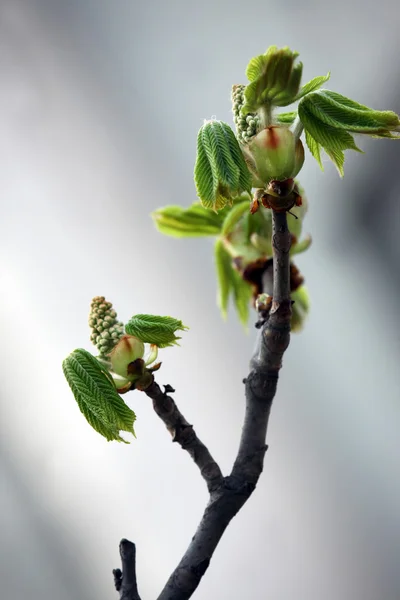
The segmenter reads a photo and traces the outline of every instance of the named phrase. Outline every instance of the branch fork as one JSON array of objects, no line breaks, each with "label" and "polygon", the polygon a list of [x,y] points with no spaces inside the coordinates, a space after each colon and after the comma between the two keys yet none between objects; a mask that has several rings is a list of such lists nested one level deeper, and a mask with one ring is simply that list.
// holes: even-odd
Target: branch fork
[{"label": "branch fork", "polygon": [[[213,554],[226,528],[254,491],[263,469],[264,457],[268,447],[265,442],[271,406],[275,394],[283,356],[290,342],[291,301],[290,296],[290,257],[291,236],[288,229],[286,213],[273,211],[273,301],[267,316],[256,324],[260,330],[257,347],[250,363],[250,374],[244,379],[246,403],[244,422],[238,452],[229,476],[224,477],[219,466],[204,443],[200,440],[192,426],[185,418],[170,395],[174,390],[170,385],[166,385],[163,392],[155,381],[144,391],[152,400],[154,409],[176,442],[192,457],[207,485],[210,497],[196,532],[180,562],[173,572],[157,600],[188,600],[195,591],[208,567]],[[120,600],[140,600],[137,589],[135,566],[136,546],[127,540],[122,540],[120,546],[122,569],[114,570],[116,588],[120,594]]]}]

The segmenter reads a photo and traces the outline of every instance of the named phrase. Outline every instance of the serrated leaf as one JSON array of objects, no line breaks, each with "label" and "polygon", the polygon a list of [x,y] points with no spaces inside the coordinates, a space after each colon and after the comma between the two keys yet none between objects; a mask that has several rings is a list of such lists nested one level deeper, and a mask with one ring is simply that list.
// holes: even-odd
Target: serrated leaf
[{"label": "serrated leaf", "polygon": [[172,205],[157,209],[152,215],[155,224],[158,230],[163,234],[178,238],[187,237],[192,237],[213,236],[218,235],[223,221],[223,216],[221,219],[221,213],[215,213],[205,208],[198,202],[187,208]]},{"label": "serrated leaf", "polygon": [[297,111],[293,111],[291,112],[276,114],[275,117],[279,124],[291,125],[294,122],[297,116]]},{"label": "serrated leaf", "polygon": [[291,104],[295,101],[297,92],[298,92],[301,81],[303,67],[303,63],[299,62],[298,64],[294,66],[289,80],[286,86],[286,89],[276,96],[273,103],[276,106],[282,107]]},{"label": "serrated leaf", "polygon": [[174,334],[178,331],[184,331],[188,329],[181,321],[169,316],[163,316],[143,314],[139,314],[133,316],[127,324],[125,329],[128,334],[136,337],[145,343],[153,344],[161,348],[177,345],[180,338]]},{"label": "serrated leaf", "polygon": [[252,295],[252,289],[250,284],[243,280],[239,272],[233,269],[232,274],[232,283],[234,302],[237,314],[241,323],[245,327],[247,326],[249,315],[249,308]]},{"label": "serrated leaf", "polygon": [[233,273],[232,258],[227,251],[221,238],[216,240],[214,248],[214,259],[216,268],[218,288],[217,302],[224,319],[226,318],[230,294],[233,283]]},{"label": "serrated leaf", "polygon": [[133,424],[136,418],[134,413],[125,403],[117,392],[111,376],[102,364],[88,352],[83,349],[76,349],[63,362],[63,371],[77,403],[81,411],[90,425],[109,441],[114,440],[127,443],[119,434],[120,430],[134,434]]},{"label": "serrated leaf", "polygon": [[[308,135],[306,138],[308,146],[312,148],[313,155],[317,154],[319,149],[315,144],[315,142],[322,146],[337,168],[341,176],[343,176],[344,154],[344,150],[349,149],[362,152],[356,145],[353,136],[343,129],[339,129],[334,127],[321,118],[321,112],[319,108],[312,104],[308,99],[315,96],[321,92],[315,92],[308,95],[301,100],[298,107],[298,111],[299,117]],[[314,142],[309,139],[313,138]]]},{"label": "serrated leaf", "polygon": [[301,62],[294,67],[294,62],[298,55],[298,52],[293,52],[287,47],[279,49],[275,46],[271,46],[264,55],[260,55],[250,60],[247,68],[246,73],[250,82],[246,87],[244,91],[245,102],[241,110],[241,114],[255,113],[258,109],[267,104],[280,106],[284,106],[293,102],[293,98],[297,94],[300,83],[302,67]]},{"label": "serrated leaf", "polygon": [[229,125],[220,121],[211,120],[204,123],[198,134],[197,145],[197,154],[194,172],[194,178],[198,197],[205,208],[219,210],[232,203],[233,198],[245,191],[251,192],[251,177],[236,138]]},{"label": "serrated leaf", "polygon": [[334,92],[327,90],[320,90],[309,95],[302,100],[303,109],[305,108],[309,113],[314,115],[322,122],[334,128],[345,130],[349,132],[371,135],[379,137],[390,137],[395,130],[400,126],[398,115],[391,111],[377,111],[364,106]]},{"label": "serrated leaf", "polygon": [[305,135],[306,143],[311,153],[318,163],[322,171],[324,170],[323,164],[321,159],[320,150],[320,145],[312,136],[306,129],[305,131]]},{"label": "serrated leaf", "polygon": [[221,233],[224,236],[229,235],[233,230],[242,216],[250,211],[250,203],[248,199],[242,202],[235,205],[227,214],[225,218],[222,226]]},{"label": "serrated leaf", "polygon": [[330,72],[325,76],[318,76],[314,78],[308,82],[304,85],[296,96],[295,101],[299,100],[308,94],[314,91],[319,89],[324,83],[330,79]]}]

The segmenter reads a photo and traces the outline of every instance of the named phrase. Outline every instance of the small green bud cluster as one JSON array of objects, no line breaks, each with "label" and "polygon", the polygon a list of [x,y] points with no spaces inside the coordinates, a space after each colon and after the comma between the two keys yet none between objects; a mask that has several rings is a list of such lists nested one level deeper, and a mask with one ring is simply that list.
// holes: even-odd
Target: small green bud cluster
[{"label": "small green bud cluster", "polygon": [[232,103],[233,119],[235,124],[238,138],[241,143],[246,144],[255,136],[259,128],[259,124],[260,124],[258,115],[254,114],[241,115],[241,109],[245,103],[244,92],[246,85],[239,84],[232,87],[232,95],[231,93]]},{"label": "small green bud cluster", "polygon": [[111,302],[106,301],[103,296],[98,296],[92,299],[90,310],[89,319],[89,325],[91,329],[91,334],[90,338],[92,342],[97,348],[101,356],[107,356],[115,346],[124,334],[124,327],[123,323],[117,320],[117,313],[113,308]]}]

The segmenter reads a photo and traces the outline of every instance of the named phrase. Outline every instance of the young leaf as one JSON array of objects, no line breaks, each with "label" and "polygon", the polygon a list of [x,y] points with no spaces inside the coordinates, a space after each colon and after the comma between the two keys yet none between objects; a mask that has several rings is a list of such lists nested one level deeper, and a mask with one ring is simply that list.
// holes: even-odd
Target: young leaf
[{"label": "young leaf", "polygon": [[118,394],[111,376],[102,364],[88,352],[82,349],[76,349],[63,362],[63,368],[64,374],[81,411],[90,425],[109,441],[113,440],[128,443],[119,435],[119,431],[125,431],[134,434],[133,424],[136,418],[133,411],[129,408]]},{"label": "young leaf", "polygon": [[220,121],[212,120],[205,122],[198,134],[197,145],[197,154],[194,172],[194,177],[197,193],[203,207],[217,211],[232,203],[233,198],[245,191],[251,192],[251,178],[240,148],[233,131],[227,124]]},{"label": "young leaf", "polygon": [[187,237],[216,236],[219,233],[223,220],[220,213],[215,213],[205,208],[200,203],[196,203],[187,208],[173,205],[160,208],[152,213],[153,220],[158,230],[163,234],[178,238]]},{"label": "young leaf", "polygon": [[320,145],[312,136],[306,129],[305,132],[305,137],[307,146],[309,149],[311,153],[318,163],[323,172],[324,168],[321,158],[320,151],[321,147]]},{"label": "young leaf", "polygon": [[323,84],[330,79],[330,72],[325,76],[318,76],[314,78],[304,85],[296,96],[294,100],[295,101],[299,100],[308,94],[314,91],[319,89]]},{"label": "young leaf", "polygon": [[125,329],[128,334],[136,337],[146,343],[154,344],[160,348],[164,348],[169,346],[178,345],[177,340],[182,339],[174,334],[178,331],[184,331],[188,329],[181,321],[168,316],[159,316],[143,314],[139,314],[133,316],[127,324]]},{"label": "young leaf", "polygon": [[310,308],[310,300],[307,288],[305,285],[301,285],[296,291],[292,292],[291,297],[292,301],[294,302],[292,306],[291,331],[295,333],[299,332],[302,328],[305,320],[309,312]]},{"label": "young leaf", "polygon": [[264,54],[253,58],[249,63],[246,72],[246,74],[250,82],[246,87],[244,91],[245,102],[241,110],[242,114],[254,113],[264,105],[268,105],[285,106],[292,103],[299,89],[302,71],[302,64],[293,65],[298,55],[298,52],[293,52],[287,47],[279,49],[275,46],[271,46]]},{"label": "young leaf", "polygon": [[292,111],[294,112],[291,112],[276,114],[275,117],[279,124],[291,125],[294,122],[297,115],[297,111]]},{"label": "young leaf", "polygon": [[322,123],[326,124],[334,128],[343,130],[354,133],[365,134],[378,137],[398,137],[400,123],[398,115],[391,111],[377,111],[360,104],[345,97],[337,93],[326,90],[320,90],[309,95],[303,99],[299,105],[299,116],[300,114],[300,104],[302,110],[316,118]]},{"label": "young leaf", "polygon": [[236,309],[239,319],[244,327],[246,327],[248,322],[249,314],[249,307],[252,295],[252,289],[250,284],[243,280],[239,272],[233,269],[232,274],[232,282],[234,301]]},{"label": "young leaf", "polygon": [[290,254],[293,255],[299,254],[305,252],[310,246],[312,242],[312,239],[310,235],[307,235],[307,236],[298,242],[293,245],[292,246],[290,250]]},{"label": "young leaf", "polygon": [[218,289],[217,302],[224,319],[226,319],[230,293],[232,289],[233,277],[233,273],[232,258],[227,251],[221,238],[216,240],[214,248],[214,257],[217,274]]},{"label": "young leaf", "polygon": [[235,205],[227,214],[224,220],[221,230],[221,234],[224,236],[229,235],[233,230],[242,216],[250,211],[250,204],[248,199],[244,201]]},{"label": "young leaf", "polygon": [[322,146],[337,168],[341,176],[343,176],[344,154],[344,150],[348,149],[352,149],[359,152],[362,152],[356,145],[353,137],[346,130],[335,128],[320,119],[320,113],[313,111],[308,100],[310,97],[318,94],[318,91],[305,97],[299,102],[299,117],[308,135],[307,139],[307,143],[312,149],[314,155],[318,156],[319,147],[315,144]]}]

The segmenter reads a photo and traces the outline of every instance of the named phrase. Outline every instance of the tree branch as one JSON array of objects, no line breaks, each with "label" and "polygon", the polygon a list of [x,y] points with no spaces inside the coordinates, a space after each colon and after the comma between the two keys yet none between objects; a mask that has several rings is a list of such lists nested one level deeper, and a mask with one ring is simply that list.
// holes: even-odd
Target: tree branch
[{"label": "tree branch", "polygon": [[223,476],[220,468],[210,453],[208,449],[201,441],[194,430],[192,425],[187,422],[185,418],[179,410],[174,401],[168,394],[175,391],[171,386],[167,385],[163,393],[158,384],[154,381],[144,392],[152,399],[154,409],[157,414],[164,423],[172,436],[173,441],[179,443],[182,448],[188,452],[200,470],[202,476],[206,482],[210,493],[221,485],[223,481]]},{"label": "tree branch", "polygon": [[250,364],[251,370],[245,382],[246,405],[245,418],[238,453],[231,474],[223,479],[219,486],[211,490],[210,499],[197,530],[182,559],[159,596],[157,600],[186,600],[191,597],[208,567],[213,553],[227,526],[248,499],[254,490],[263,469],[264,456],[267,448],[265,441],[270,411],[276,388],[283,355],[289,343],[291,310],[289,269],[289,255],[291,238],[287,225],[286,213],[273,212],[273,244],[274,254],[273,301],[269,315],[261,330],[257,348]]},{"label": "tree branch", "polygon": [[125,539],[122,539],[119,546],[122,565],[122,572],[120,568],[113,570],[114,580],[116,589],[120,594],[120,600],[141,600],[137,589],[136,570],[136,549],[135,544]]}]

